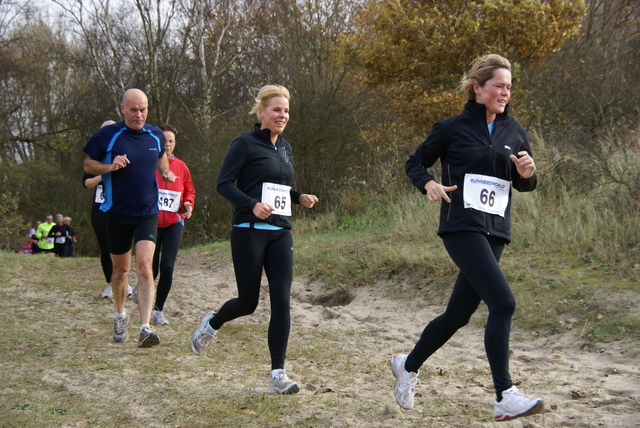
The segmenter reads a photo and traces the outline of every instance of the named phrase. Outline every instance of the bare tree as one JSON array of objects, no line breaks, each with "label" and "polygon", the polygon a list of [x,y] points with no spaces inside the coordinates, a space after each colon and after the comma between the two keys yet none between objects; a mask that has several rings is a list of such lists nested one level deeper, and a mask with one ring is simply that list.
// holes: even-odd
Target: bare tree
[{"label": "bare tree", "polygon": [[581,32],[559,51],[547,58],[544,69],[527,71],[521,84],[528,89],[523,110],[528,111],[530,124],[538,127],[543,138],[551,144],[558,155],[550,167],[556,182],[570,182],[572,190],[586,192],[610,184],[620,185],[636,202],[640,196],[638,170],[640,115],[640,89],[637,84],[640,77],[640,3],[632,0],[588,0],[588,10],[582,25]]}]

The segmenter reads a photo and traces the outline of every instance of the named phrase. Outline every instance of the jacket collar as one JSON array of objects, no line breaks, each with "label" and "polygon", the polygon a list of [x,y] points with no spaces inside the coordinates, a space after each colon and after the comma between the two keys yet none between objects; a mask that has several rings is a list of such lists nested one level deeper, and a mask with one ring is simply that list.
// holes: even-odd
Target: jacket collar
[{"label": "jacket collar", "polygon": [[[464,111],[474,116],[486,118],[485,105],[472,100],[470,100],[465,103]],[[496,121],[501,121],[507,119],[509,115],[510,106],[508,103],[503,113],[496,115]]]},{"label": "jacket collar", "polygon": [[[271,145],[274,145],[271,141],[271,135],[270,137],[271,132],[268,128],[262,129],[260,129],[261,125],[261,124],[257,123],[255,124],[254,125],[254,132],[256,132],[260,139],[263,139]],[[280,140],[282,137],[281,138],[281,134],[279,134],[276,141],[276,145]]]}]

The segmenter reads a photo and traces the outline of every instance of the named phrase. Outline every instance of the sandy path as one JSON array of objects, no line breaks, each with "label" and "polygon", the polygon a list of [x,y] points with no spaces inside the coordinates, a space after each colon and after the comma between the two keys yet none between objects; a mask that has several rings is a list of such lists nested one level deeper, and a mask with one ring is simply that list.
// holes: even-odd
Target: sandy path
[{"label": "sandy path", "polygon": [[[400,411],[395,403],[392,392],[393,378],[388,367],[388,358],[395,353],[410,351],[427,322],[444,309],[442,304],[432,305],[416,300],[396,300],[385,297],[385,283],[357,288],[348,299],[341,293],[326,294],[324,285],[313,284],[297,279],[294,283],[292,295],[292,344],[313,340],[313,335],[305,333],[318,329],[343,340],[336,339],[336,359],[347,358],[356,371],[360,361],[376,360],[382,374],[352,373],[348,382],[341,384],[331,381],[346,376],[330,361],[311,363],[300,358],[287,360],[288,369],[303,381],[310,380],[313,388],[328,388],[370,403],[376,413],[389,416],[396,426],[411,412]],[[594,427],[640,427],[640,360],[636,344],[617,342],[591,345],[570,332],[547,337],[536,337],[528,332],[519,331],[516,319],[512,335],[511,376],[524,392],[544,398],[547,410],[540,415],[511,422],[517,426]],[[421,371],[415,411],[425,417],[432,406],[431,397],[438,396],[438,402],[454,402],[450,409],[445,406],[442,419],[434,418],[434,426],[441,419],[445,426],[449,420],[455,426],[455,406],[479,406],[480,426],[491,425],[492,384],[483,346],[483,329],[480,323],[487,313],[482,308],[475,316],[471,324],[458,332],[451,341],[430,359]],[[182,259],[177,271],[184,272],[181,282],[192,276],[190,283],[216,286],[216,301],[221,303],[236,292],[232,269],[229,264],[220,264],[213,269],[208,265],[205,272],[194,268],[195,261]],[[263,291],[258,311],[243,322],[266,324],[269,316],[266,282],[263,278]],[[194,315],[197,319],[205,308],[201,305]],[[346,305],[333,305],[345,300],[350,300]],[[355,417],[350,426],[360,426]],[[302,393],[318,392],[314,389]]]}]

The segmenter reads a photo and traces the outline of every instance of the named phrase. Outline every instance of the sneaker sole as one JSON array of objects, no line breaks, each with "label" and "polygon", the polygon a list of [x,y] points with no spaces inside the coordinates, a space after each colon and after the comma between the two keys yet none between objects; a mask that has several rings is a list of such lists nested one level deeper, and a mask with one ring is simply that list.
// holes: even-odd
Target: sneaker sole
[{"label": "sneaker sole", "polygon": [[150,335],[141,342],[138,343],[138,347],[141,348],[149,348],[158,345],[160,342],[159,337],[156,335]]},{"label": "sneaker sole", "polygon": [[267,393],[270,394],[276,394],[287,395],[294,394],[299,392],[299,387],[297,384],[293,384],[287,388],[283,389],[282,390],[277,388],[271,387],[269,387]]},{"label": "sneaker sole", "polygon": [[539,413],[543,410],[544,406],[542,399],[538,401],[532,408],[525,412],[521,414],[515,416],[511,416],[507,415],[500,417],[494,417],[494,422],[509,421],[518,418],[528,416]]},{"label": "sneaker sole", "polygon": [[129,337],[128,332],[123,338],[122,336],[116,337],[114,335],[114,342],[117,343],[123,343],[127,341]]}]

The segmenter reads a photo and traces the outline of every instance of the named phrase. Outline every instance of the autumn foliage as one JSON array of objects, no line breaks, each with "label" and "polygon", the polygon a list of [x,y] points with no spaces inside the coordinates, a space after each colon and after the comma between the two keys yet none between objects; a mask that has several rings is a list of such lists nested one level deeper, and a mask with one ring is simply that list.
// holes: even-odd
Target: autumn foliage
[{"label": "autumn foliage", "polygon": [[418,1],[410,0],[372,1],[356,20],[356,28],[344,41],[346,60],[361,67],[362,81],[381,90],[395,111],[420,130],[429,126],[435,118],[453,114],[460,109],[462,100],[455,95],[455,89],[465,69],[476,56],[492,52],[504,55],[516,66],[516,74],[518,67],[534,66],[578,31],[585,12],[585,6],[582,0],[523,1],[505,0],[473,1],[461,0],[442,1],[434,0]]}]

